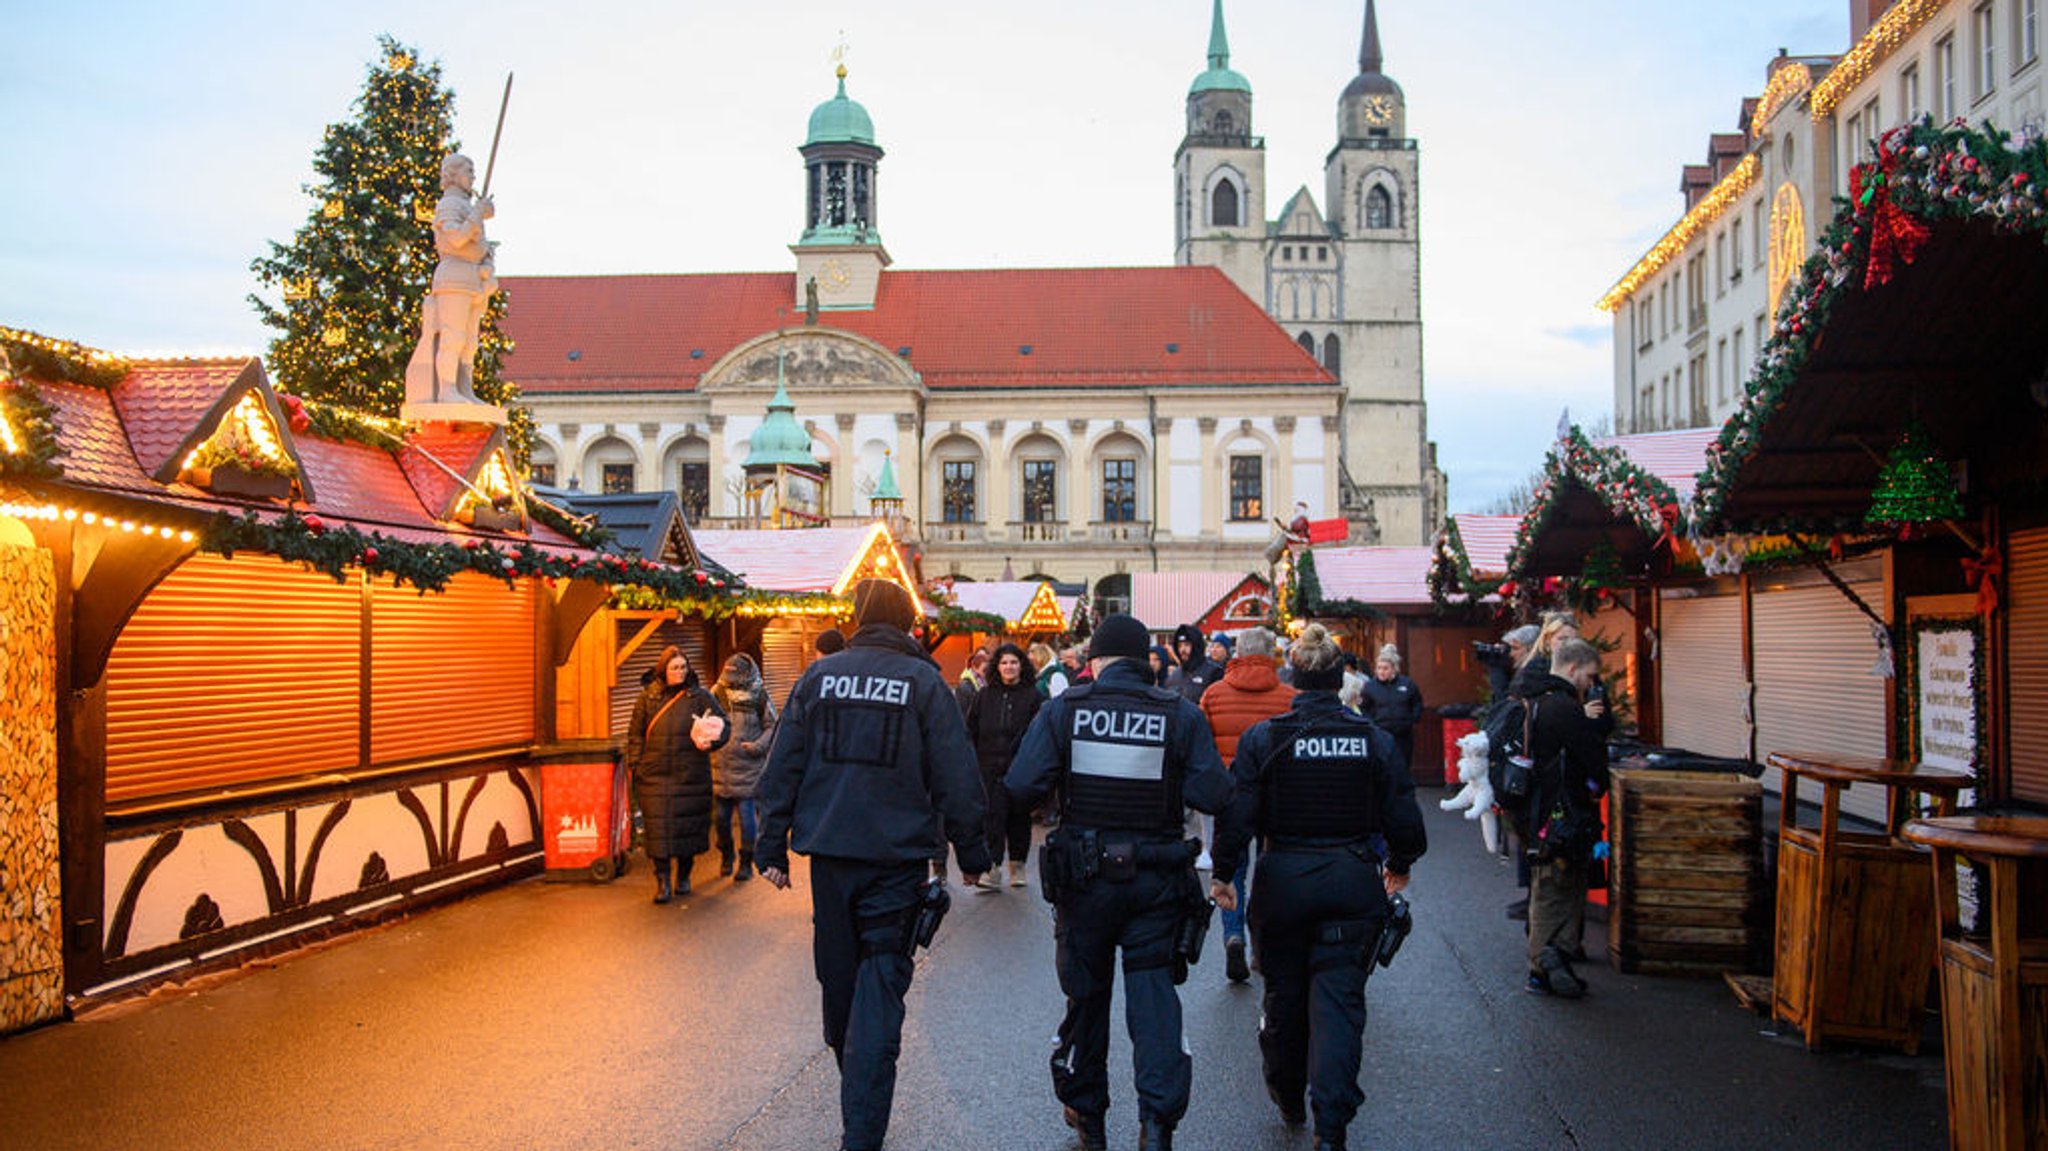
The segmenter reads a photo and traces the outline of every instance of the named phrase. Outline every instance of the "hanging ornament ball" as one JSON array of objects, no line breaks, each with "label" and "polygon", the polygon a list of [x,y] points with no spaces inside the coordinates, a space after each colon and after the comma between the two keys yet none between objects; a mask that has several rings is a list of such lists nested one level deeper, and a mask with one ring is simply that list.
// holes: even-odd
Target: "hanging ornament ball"
[{"label": "hanging ornament ball", "polygon": [[337,219],[342,215],[344,208],[343,203],[339,197],[328,198],[323,207],[323,215],[329,219]]},{"label": "hanging ornament ball", "polygon": [[365,564],[374,564],[378,561],[379,555],[378,549],[374,547],[366,547],[362,552],[362,559]]}]

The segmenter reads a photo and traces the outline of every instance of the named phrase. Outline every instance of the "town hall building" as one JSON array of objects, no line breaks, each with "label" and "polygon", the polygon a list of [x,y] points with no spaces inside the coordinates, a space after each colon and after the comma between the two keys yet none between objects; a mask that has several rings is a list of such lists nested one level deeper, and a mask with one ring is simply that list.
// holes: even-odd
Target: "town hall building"
[{"label": "town hall building", "polygon": [[[1203,191],[1201,218],[1183,216],[1172,267],[909,271],[895,266],[882,240],[878,169],[884,154],[868,111],[849,97],[843,67],[836,94],[813,110],[802,147],[805,209],[789,272],[505,277],[513,351],[504,364],[537,421],[534,480],[589,492],[673,490],[697,525],[765,526],[766,497],[777,525],[860,522],[888,512],[923,553],[924,575],[990,579],[1004,571],[1091,584],[1112,601],[1138,570],[1260,570],[1278,518],[1344,518],[1353,542],[1423,544],[1443,513],[1443,480],[1424,435],[1414,237],[1414,142],[1401,139],[1399,88],[1377,71],[1377,34],[1369,2],[1365,36],[1371,63],[1340,97],[1341,138],[1331,157],[1332,202],[1362,189],[1374,229],[1348,208],[1327,224],[1304,191],[1274,225],[1217,222],[1218,193]],[[1230,70],[1218,2],[1209,62],[1187,97],[1191,128],[1177,159],[1177,185],[1233,162],[1239,222],[1263,210],[1258,140],[1209,141],[1226,104],[1248,132],[1250,88]],[[1265,277],[1249,283],[1237,239],[1258,232]],[[760,461],[773,453],[780,491],[764,492]],[[810,444],[782,443],[792,417]]]}]

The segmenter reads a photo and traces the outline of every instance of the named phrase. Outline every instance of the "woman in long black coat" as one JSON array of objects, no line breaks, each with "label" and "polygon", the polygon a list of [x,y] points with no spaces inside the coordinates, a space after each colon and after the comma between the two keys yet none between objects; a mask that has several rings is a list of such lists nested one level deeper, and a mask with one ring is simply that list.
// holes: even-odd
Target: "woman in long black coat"
[{"label": "woman in long black coat", "polygon": [[[723,746],[731,738],[731,726],[714,697],[704,689],[681,649],[671,646],[664,649],[656,665],[657,673],[636,702],[628,734],[627,752],[636,798],[643,813],[645,844],[658,883],[654,903],[668,903],[676,892],[688,894],[694,857],[708,850],[714,792],[709,752]],[[675,859],[675,880],[671,887],[670,860]]]},{"label": "woman in long black coat", "polygon": [[999,889],[998,867],[1007,852],[1010,886],[1026,887],[1025,865],[1031,845],[1031,809],[1011,803],[1002,782],[1024,733],[1043,702],[1028,671],[1031,666],[1023,649],[1010,642],[998,647],[991,662],[988,683],[973,697],[965,722],[974,745],[988,800],[986,834],[993,863],[979,885],[984,891]]}]

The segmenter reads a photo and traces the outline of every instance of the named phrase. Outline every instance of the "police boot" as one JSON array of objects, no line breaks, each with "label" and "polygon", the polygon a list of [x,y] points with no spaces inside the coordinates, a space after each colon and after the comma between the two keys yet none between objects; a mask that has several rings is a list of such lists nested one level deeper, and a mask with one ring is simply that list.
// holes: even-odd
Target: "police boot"
[{"label": "police boot", "polygon": [[653,899],[654,904],[668,904],[673,896],[670,878],[669,863],[668,859],[658,857],[653,860],[657,889]]},{"label": "police boot", "polygon": [[738,857],[737,869],[733,877],[735,882],[743,882],[751,879],[754,871],[753,853],[749,851],[741,851]]},{"label": "police boot", "polygon": [[1063,1117],[1067,1125],[1077,1133],[1084,1151],[1106,1151],[1106,1128],[1104,1116],[1100,1113],[1083,1113],[1070,1105],[1063,1108]]},{"label": "police boot", "polygon": [[1162,1120],[1151,1116],[1142,1117],[1138,1147],[1140,1151],[1172,1151],[1173,1143],[1173,1128]]}]

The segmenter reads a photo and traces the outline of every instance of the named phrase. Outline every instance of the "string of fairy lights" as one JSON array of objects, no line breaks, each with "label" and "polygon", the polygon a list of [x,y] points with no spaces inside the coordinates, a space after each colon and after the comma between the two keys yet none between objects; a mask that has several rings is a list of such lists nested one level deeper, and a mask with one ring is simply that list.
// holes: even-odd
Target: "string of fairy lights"
[{"label": "string of fairy lights", "polygon": [[1631,270],[1596,302],[1599,310],[1613,313],[1648,280],[1680,254],[1736,200],[1755,184],[1761,173],[1761,162],[1754,152],[1748,154],[1682,217]]},{"label": "string of fairy lights", "polygon": [[1948,0],[1896,0],[1848,53],[1841,57],[1813,89],[1810,106],[1813,117],[1819,119],[1831,113],[1847,94],[1869,77],[1876,68],[1947,4]]}]

